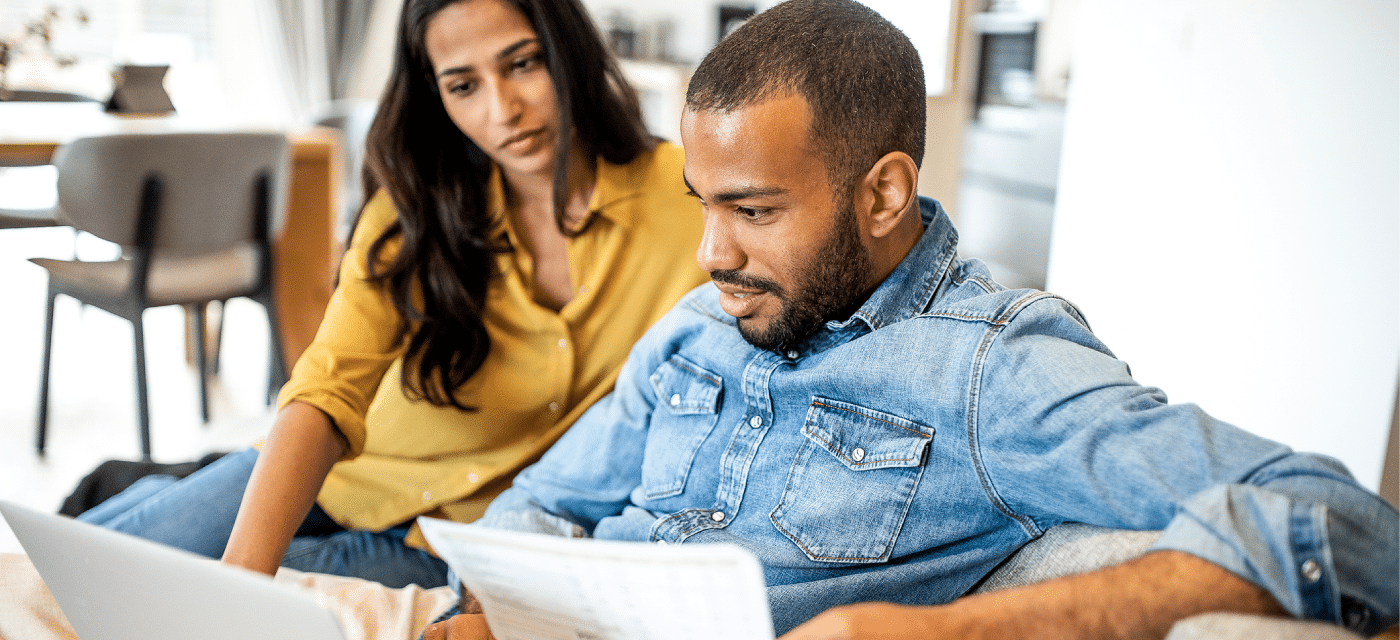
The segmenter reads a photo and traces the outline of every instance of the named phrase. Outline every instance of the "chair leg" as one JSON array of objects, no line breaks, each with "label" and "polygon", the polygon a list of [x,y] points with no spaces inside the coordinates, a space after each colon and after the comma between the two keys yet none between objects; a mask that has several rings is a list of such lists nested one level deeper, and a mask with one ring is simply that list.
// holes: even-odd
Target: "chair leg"
[{"label": "chair leg", "polygon": [[138,413],[140,436],[143,458],[148,461],[151,459],[150,424],[144,343],[144,326],[142,320],[142,314],[139,310],[132,319],[134,336]]},{"label": "chair leg", "polygon": [[289,378],[289,372],[285,363],[282,347],[279,322],[277,318],[275,302],[270,291],[257,300],[263,305],[269,322],[269,356],[268,391],[267,402],[269,406],[275,403],[278,394]]},{"label": "chair leg", "polygon": [[194,337],[195,357],[195,365],[199,385],[201,417],[206,425],[209,421],[208,381],[208,368],[205,330],[207,322],[207,303],[200,302],[192,305],[195,319]]},{"label": "chair leg", "polygon": [[218,311],[217,320],[214,321],[214,328],[212,333],[213,343],[210,347],[210,351],[212,358],[209,371],[213,375],[218,375],[221,370],[221,359],[222,331],[224,324],[227,300],[222,300],[218,302]]},{"label": "chair leg", "polygon": [[55,305],[57,294],[50,289],[46,306],[45,337],[41,374],[39,401],[37,415],[37,451],[41,456],[45,452],[49,397],[50,374],[55,310]]}]

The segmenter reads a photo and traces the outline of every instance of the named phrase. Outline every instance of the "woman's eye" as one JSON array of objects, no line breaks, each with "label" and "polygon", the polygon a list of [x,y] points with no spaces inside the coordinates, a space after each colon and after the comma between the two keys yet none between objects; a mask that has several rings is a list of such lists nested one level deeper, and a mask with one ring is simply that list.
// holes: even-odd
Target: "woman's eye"
[{"label": "woman's eye", "polygon": [[513,63],[513,67],[518,70],[527,70],[532,69],[539,65],[543,60],[543,53],[536,53],[534,54],[517,59]]},{"label": "woman's eye", "polygon": [[473,81],[465,81],[461,82],[455,82],[448,85],[448,92],[458,95],[466,95],[471,93],[476,87],[476,83]]}]

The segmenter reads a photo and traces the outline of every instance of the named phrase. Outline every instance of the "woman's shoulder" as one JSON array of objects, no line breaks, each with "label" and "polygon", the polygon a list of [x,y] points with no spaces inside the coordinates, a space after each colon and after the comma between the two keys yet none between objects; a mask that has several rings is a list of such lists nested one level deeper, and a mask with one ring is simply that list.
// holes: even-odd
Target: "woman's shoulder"
[{"label": "woman's shoulder", "polygon": [[398,214],[387,191],[381,188],[366,202],[359,215],[353,232],[357,241],[362,238],[371,242],[376,238],[398,218]]}]

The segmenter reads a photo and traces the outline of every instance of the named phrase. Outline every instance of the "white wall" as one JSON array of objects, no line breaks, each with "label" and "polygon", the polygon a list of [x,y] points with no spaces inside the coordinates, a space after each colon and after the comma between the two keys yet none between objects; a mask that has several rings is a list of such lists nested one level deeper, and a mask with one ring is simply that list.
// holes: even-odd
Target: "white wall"
[{"label": "white wall", "polygon": [[1400,361],[1400,42],[1400,11],[1391,0],[1084,0],[1074,52],[1048,287],[1081,305],[1093,327],[1142,382],[1164,388],[1173,401],[1194,401],[1221,418],[1299,449],[1337,455],[1368,488],[1378,486]]}]

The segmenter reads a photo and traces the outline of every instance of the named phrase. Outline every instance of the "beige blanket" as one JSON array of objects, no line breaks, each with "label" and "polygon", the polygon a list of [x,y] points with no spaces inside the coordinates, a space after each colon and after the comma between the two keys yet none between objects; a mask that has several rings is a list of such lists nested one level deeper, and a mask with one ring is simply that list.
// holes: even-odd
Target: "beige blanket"
[{"label": "beige blanket", "polygon": [[[425,590],[415,586],[391,590],[371,581],[282,569],[276,577],[276,581],[295,585],[310,591],[320,604],[335,613],[341,624],[346,640],[415,640],[425,626],[452,605],[457,598],[448,586]],[[76,635],[26,555],[0,553],[0,640],[78,640]]]}]

